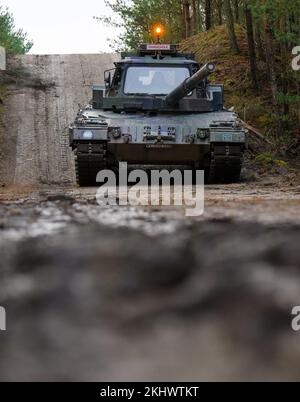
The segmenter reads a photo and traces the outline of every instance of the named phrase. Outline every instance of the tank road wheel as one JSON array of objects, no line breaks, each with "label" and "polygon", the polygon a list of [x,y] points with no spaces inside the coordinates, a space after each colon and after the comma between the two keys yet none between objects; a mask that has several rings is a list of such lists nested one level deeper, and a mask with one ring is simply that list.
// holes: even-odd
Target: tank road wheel
[{"label": "tank road wheel", "polygon": [[106,168],[106,146],[105,142],[100,144],[78,144],[75,156],[75,161],[76,179],[78,186],[92,186],[96,185],[96,177],[99,171]]},{"label": "tank road wheel", "polygon": [[243,156],[243,151],[241,145],[216,145],[218,144],[212,146],[211,153],[211,158],[208,181],[210,183],[235,183],[239,181],[241,172]]}]

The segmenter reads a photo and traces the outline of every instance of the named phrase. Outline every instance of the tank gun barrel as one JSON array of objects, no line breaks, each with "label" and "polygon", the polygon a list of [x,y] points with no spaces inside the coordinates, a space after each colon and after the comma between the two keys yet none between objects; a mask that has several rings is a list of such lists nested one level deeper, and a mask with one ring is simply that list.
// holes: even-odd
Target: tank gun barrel
[{"label": "tank gun barrel", "polygon": [[198,70],[195,74],[188,78],[184,81],[171,92],[166,96],[165,100],[168,105],[173,105],[177,104],[180,100],[186,96],[197,87],[200,82],[206,78],[215,71],[216,67],[214,63],[207,63]]}]

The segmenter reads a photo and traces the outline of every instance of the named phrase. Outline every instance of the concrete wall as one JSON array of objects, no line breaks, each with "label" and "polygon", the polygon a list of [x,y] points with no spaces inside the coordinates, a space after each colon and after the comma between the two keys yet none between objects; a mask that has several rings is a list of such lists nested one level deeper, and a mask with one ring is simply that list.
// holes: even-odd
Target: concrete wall
[{"label": "concrete wall", "polygon": [[6,70],[6,53],[5,48],[4,48],[0,46],[0,70]]}]

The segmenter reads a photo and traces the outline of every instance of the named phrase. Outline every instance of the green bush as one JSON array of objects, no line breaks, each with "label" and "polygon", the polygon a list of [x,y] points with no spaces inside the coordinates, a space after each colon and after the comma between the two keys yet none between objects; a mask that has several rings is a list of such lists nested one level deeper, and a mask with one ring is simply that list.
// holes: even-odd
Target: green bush
[{"label": "green bush", "polygon": [[256,156],[255,160],[258,164],[266,166],[276,166],[281,168],[288,169],[289,165],[286,161],[280,159],[276,159],[276,158],[273,154],[269,153],[263,153]]}]

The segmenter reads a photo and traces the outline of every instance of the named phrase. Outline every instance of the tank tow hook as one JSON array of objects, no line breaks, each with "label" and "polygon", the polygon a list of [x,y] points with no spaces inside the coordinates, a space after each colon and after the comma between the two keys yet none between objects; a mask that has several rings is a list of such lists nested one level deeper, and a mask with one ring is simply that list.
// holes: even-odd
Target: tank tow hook
[{"label": "tank tow hook", "polygon": [[163,144],[163,140],[161,134],[161,126],[158,126],[158,130],[157,137],[155,141],[155,144]]}]

